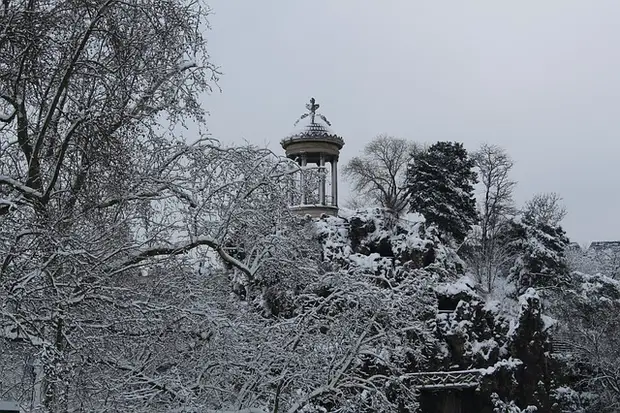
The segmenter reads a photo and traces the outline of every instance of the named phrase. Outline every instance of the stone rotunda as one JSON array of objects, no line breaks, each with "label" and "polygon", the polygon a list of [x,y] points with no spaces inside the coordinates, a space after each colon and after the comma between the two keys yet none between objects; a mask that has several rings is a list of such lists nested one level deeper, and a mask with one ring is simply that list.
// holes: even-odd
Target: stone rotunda
[{"label": "stone rotunda", "polygon": [[[338,160],[340,151],[344,145],[344,140],[329,129],[330,123],[325,116],[317,112],[319,106],[313,97],[306,106],[308,111],[302,115],[295,125],[308,117],[310,121],[297,132],[282,140],[281,144],[286,153],[287,157],[295,161],[298,167],[291,176],[290,189],[290,201],[291,209],[303,215],[308,214],[313,217],[319,217],[323,214],[335,216],[338,214]],[[324,123],[318,123],[319,118]]]}]

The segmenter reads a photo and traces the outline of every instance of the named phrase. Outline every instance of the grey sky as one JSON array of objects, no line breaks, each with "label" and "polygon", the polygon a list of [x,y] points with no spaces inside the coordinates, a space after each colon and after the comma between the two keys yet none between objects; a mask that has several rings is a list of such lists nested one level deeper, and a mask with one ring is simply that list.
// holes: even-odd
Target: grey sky
[{"label": "grey sky", "polygon": [[459,140],[471,151],[485,141],[505,147],[515,161],[513,177],[518,181],[516,200],[520,204],[537,192],[556,191],[563,195],[569,214],[563,222],[570,238],[581,243],[597,239],[620,239],[618,161],[620,151],[618,106],[620,101],[620,23],[620,3],[616,0],[473,1],[355,0],[273,1],[209,0],[215,13],[211,18],[212,31],[207,34],[214,62],[222,67],[221,92],[205,97],[205,107],[210,111],[209,128],[214,136],[229,142],[244,139],[279,150],[279,140],[293,129],[292,125],[313,95],[337,132],[346,140],[341,161],[347,161],[379,132],[418,141]]}]

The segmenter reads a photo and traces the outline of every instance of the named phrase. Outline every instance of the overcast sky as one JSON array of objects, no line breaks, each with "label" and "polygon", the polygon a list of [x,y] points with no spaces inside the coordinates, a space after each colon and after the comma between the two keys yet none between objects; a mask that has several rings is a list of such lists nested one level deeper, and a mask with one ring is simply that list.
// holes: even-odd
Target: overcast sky
[{"label": "overcast sky", "polygon": [[209,130],[224,142],[238,142],[242,139],[280,151],[279,140],[293,130],[293,123],[305,110],[304,105],[313,95],[346,143],[340,160],[345,162],[357,154],[365,144],[380,132],[421,142],[451,140],[462,141],[469,150],[475,150],[483,141],[504,147],[515,160],[513,178],[518,181],[515,198],[520,205],[537,192],[556,191],[562,195],[569,213],[563,224],[572,240],[583,243],[595,240],[620,239],[619,121],[620,87],[620,0],[471,1],[357,0],[210,0],[212,31],[207,33],[213,61],[222,68],[221,91],[205,97],[205,107],[210,111]]}]

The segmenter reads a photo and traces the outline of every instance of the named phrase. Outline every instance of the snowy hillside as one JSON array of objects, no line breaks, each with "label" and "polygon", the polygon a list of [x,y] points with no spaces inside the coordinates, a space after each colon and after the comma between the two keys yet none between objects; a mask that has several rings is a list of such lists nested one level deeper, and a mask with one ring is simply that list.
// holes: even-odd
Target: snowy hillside
[{"label": "snowy hillside", "polygon": [[[510,400],[519,399],[521,405],[538,404],[536,398],[506,384],[518,379],[521,383],[545,381],[545,373],[534,378],[531,372],[550,349],[550,344],[545,335],[549,325],[541,311],[541,300],[532,288],[516,304],[520,309],[516,317],[502,311],[498,301],[487,301],[476,292],[476,287],[472,279],[464,274],[464,263],[452,249],[442,244],[433,228],[426,228],[423,223],[395,219],[378,208],[360,211],[344,213],[342,217],[324,217],[316,222],[318,235],[324,248],[324,259],[332,263],[335,274],[347,278],[350,285],[363,282],[364,288],[383,301],[382,306],[391,309],[391,323],[401,320],[402,330],[394,329],[389,332],[398,343],[409,342],[416,355],[400,345],[388,343],[373,348],[374,357],[367,357],[367,370],[373,366],[384,374],[388,372],[397,373],[401,379],[410,374],[422,372],[467,371],[479,371],[483,391],[471,400],[481,407],[490,406],[493,393]],[[393,303],[407,300],[414,290],[417,298],[411,304],[409,319],[401,319]],[[412,343],[408,334],[402,334],[409,322],[418,328],[417,338]]]}]

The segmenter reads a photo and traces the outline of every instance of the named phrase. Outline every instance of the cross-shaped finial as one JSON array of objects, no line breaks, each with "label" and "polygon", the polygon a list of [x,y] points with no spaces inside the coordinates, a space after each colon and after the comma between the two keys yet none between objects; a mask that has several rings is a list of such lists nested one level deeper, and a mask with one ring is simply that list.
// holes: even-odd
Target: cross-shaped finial
[{"label": "cross-shaped finial", "polygon": [[314,97],[312,97],[309,104],[306,104],[306,107],[309,111],[309,113],[311,117],[311,123],[315,123],[315,118],[317,109],[321,106],[320,105],[315,103],[316,102]]},{"label": "cross-shaped finial", "polygon": [[300,118],[295,122],[295,126],[303,119],[309,116],[311,117],[311,124],[315,124],[315,117],[317,116],[321,118],[329,127],[331,124],[324,115],[317,112],[320,106],[316,101],[314,97],[312,97],[309,104],[306,104],[307,113],[302,114]]}]

